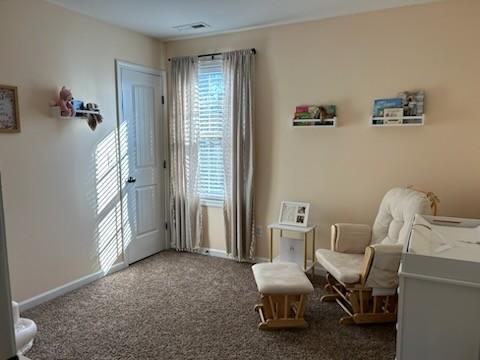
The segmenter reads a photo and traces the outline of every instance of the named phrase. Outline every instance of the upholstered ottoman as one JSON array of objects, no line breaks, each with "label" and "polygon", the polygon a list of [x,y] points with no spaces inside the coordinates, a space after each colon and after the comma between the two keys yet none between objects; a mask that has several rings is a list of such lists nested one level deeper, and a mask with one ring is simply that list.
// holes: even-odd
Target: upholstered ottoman
[{"label": "upholstered ottoman", "polygon": [[310,281],[300,267],[294,263],[263,263],[253,265],[252,268],[257,287],[261,295],[262,303],[255,306],[255,310],[259,313],[261,321],[257,327],[262,330],[281,328],[306,327],[307,324],[303,317],[304,309],[308,294],[312,293],[314,289]]}]

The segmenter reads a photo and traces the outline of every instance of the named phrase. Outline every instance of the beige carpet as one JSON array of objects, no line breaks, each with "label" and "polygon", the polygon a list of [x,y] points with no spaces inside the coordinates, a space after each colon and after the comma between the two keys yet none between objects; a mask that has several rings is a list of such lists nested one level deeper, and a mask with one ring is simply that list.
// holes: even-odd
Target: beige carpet
[{"label": "beige carpet", "polygon": [[336,304],[318,302],[322,292],[323,279],[315,279],[315,295],[310,299],[305,315],[310,325],[308,329],[265,332],[257,330],[258,316],[252,309],[258,297],[250,265],[212,257],[168,251],[139,262],[125,270],[109,276],[28,311],[22,315],[36,321],[39,331],[32,350],[27,354],[32,360],[49,359],[103,359],[283,359],[394,359],[395,337],[394,325],[340,326],[338,320],[342,313]]}]

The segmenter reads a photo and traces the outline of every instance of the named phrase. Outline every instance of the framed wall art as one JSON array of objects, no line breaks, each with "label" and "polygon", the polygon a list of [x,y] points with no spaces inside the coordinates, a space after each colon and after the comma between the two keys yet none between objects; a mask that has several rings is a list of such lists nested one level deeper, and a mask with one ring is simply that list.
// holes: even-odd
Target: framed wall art
[{"label": "framed wall art", "polygon": [[309,203],[296,202],[286,201],[282,201],[281,206],[279,220],[279,224],[288,225],[307,227],[308,225],[308,221],[310,205]]},{"label": "framed wall art", "polygon": [[13,133],[20,132],[20,124],[19,111],[18,100],[17,87],[13,86],[4,85],[0,85],[0,132],[7,133]]}]

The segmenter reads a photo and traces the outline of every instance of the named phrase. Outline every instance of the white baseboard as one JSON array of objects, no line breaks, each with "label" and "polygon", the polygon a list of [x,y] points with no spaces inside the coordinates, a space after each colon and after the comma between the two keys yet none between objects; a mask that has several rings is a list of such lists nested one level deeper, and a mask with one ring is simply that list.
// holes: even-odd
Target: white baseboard
[{"label": "white baseboard", "polygon": [[123,269],[129,266],[124,262],[120,262],[120,263],[113,265],[111,269],[107,273],[101,270],[92,274],[85,276],[73,281],[48,291],[35,296],[29,299],[23,301],[19,303],[20,312],[27,310],[43,303],[49,301],[66,293],[79,288],[85,285],[101,278],[107,275]]},{"label": "white baseboard", "polygon": [[225,250],[216,249],[212,248],[200,248],[198,251],[199,254],[215,257],[234,260],[233,259],[230,255],[229,256]]},{"label": "white baseboard", "polygon": [[[85,276],[73,281],[23,301],[19,303],[20,312],[27,310],[43,303],[51,300],[64,294],[79,288],[112,273],[122,270],[128,267],[128,263],[122,262],[116,264],[106,273],[101,270],[92,274]],[[227,254],[225,250],[222,250],[210,248],[201,248],[198,253],[209,256],[233,260],[231,256]],[[315,274],[321,276],[325,276],[327,272],[321,265],[317,264],[315,266]],[[258,257],[252,263],[262,263],[269,262],[268,258]]]},{"label": "white baseboard", "polygon": [[[225,250],[214,249],[210,248],[201,248],[199,251],[200,254],[204,255],[229,259],[233,260],[233,258],[227,254]],[[322,276],[326,276],[327,272],[320,264],[316,263],[314,271],[315,275]],[[266,263],[270,261],[268,258],[260,257],[256,257],[252,263]]]},{"label": "white baseboard", "polygon": [[271,261],[267,258],[261,257],[256,257],[255,259],[255,263],[266,263]]},{"label": "white baseboard", "polygon": [[[209,256],[222,258],[226,259],[235,260],[230,254],[229,256],[225,250],[224,250],[209,248],[200,248],[198,252],[200,254]],[[270,261],[266,258],[261,258],[259,257],[254,259],[251,263],[256,263],[267,262]]]}]

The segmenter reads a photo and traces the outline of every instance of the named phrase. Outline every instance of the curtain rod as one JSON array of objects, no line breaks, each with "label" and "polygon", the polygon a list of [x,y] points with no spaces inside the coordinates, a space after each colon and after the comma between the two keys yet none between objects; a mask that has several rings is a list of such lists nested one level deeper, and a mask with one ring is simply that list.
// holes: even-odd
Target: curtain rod
[{"label": "curtain rod", "polygon": [[[223,54],[224,53],[212,53],[208,54],[202,54],[197,56],[198,58],[205,57],[210,57],[210,56],[212,57]],[[256,54],[256,50],[255,48],[251,48],[251,51],[254,53],[252,54]],[[168,58],[168,61],[171,61],[171,58]]]}]

